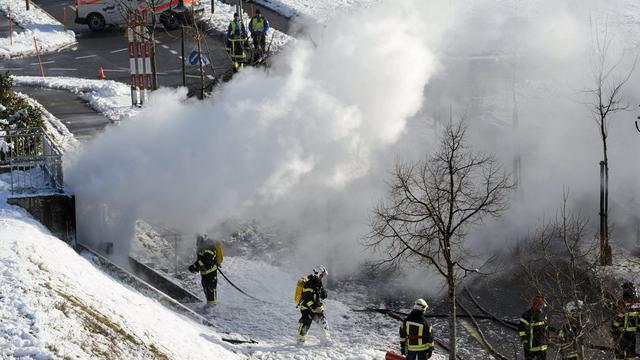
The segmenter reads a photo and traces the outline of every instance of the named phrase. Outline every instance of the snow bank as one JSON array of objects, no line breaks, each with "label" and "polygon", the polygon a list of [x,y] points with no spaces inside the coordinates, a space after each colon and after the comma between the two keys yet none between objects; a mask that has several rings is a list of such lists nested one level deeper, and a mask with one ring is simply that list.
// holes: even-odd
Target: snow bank
[{"label": "snow bank", "polygon": [[20,85],[37,86],[54,89],[67,90],[77,95],[88,103],[91,108],[98,112],[102,113],[108,118],[113,121],[117,121],[130,114],[132,110],[131,104],[130,89],[128,85],[111,80],[92,80],[79,78],[65,77],[47,77],[45,78],[33,76],[12,76],[16,85]]},{"label": "snow bank", "polygon": [[13,32],[13,43],[12,45],[9,38],[0,38],[0,58],[10,58],[35,55],[34,40],[35,36],[40,53],[53,52],[70,45],[76,43],[74,32],[70,30],[64,31],[63,25],[50,15],[31,2],[29,11],[26,10],[24,0],[4,0],[0,2],[0,11],[7,16],[12,18],[14,23],[25,30],[21,32],[16,32],[17,26]]},{"label": "snow bank", "polygon": [[[215,7],[215,13],[211,14],[211,2],[204,2],[205,10],[202,20],[209,24],[215,30],[226,33],[229,23],[233,19],[233,15],[235,11],[235,7],[224,3],[218,0],[216,0],[214,5]],[[283,48],[286,43],[293,39],[292,37],[278,30],[272,28],[267,36],[267,47],[271,42],[271,51],[276,52]],[[243,13],[244,20],[248,27],[248,20],[250,17],[247,13]]]},{"label": "snow bank", "polygon": [[230,346],[223,343],[218,335],[207,328],[175,314],[158,303],[115,281],[95,268],[64,243],[57,239],[22,210],[5,204],[7,183],[0,181],[0,265],[0,330],[0,358],[58,358],[91,359],[107,357],[125,359],[236,359],[241,358],[229,350]]},{"label": "snow bank", "polygon": [[292,18],[297,16],[305,18],[312,18],[319,22],[323,22],[334,15],[338,12],[357,10],[375,3],[381,0],[256,0],[256,3],[271,9],[281,14],[286,17]]},{"label": "snow bank", "polygon": [[17,95],[26,99],[31,106],[40,109],[44,118],[44,122],[47,133],[51,135],[53,139],[65,152],[73,150],[78,147],[79,143],[75,137],[61,121],[53,115],[36,100],[23,93],[16,92]]}]

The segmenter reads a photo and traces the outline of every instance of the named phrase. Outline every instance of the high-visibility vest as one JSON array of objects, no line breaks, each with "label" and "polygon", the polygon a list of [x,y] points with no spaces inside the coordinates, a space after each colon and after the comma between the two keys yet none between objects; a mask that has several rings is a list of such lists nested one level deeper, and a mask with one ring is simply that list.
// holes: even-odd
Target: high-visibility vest
[{"label": "high-visibility vest", "polygon": [[253,31],[263,32],[264,30],[265,24],[265,20],[263,17],[257,18],[259,17],[255,17],[252,19],[252,23],[251,23]]},{"label": "high-visibility vest", "polygon": [[242,30],[243,26],[243,24],[241,20],[240,19],[237,23],[234,19],[233,21],[231,21],[229,25],[231,28],[231,35],[239,35],[243,34]]}]

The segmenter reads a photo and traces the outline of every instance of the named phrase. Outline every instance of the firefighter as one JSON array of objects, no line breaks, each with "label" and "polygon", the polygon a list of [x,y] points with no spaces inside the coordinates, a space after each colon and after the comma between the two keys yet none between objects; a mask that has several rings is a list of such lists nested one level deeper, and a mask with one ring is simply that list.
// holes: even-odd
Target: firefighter
[{"label": "firefighter", "polygon": [[242,67],[246,60],[245,47],[245,43],[247,40],[247,33],[243,23],[240,19],[238,13],[234,13],[234,19],[229,24],[226,35],[226,48],[231,57],[232,62],[234,67],[234,71],[238,71]]},{"label": "firefighter", "polygon": [[562,327],[559,333],[561,358],[564,360],[583,360],[583,356],[584,352],[582,342],[582,336],[581,311],[584,303],[580,300],[576,300],[568,303],[565,306],[566,323]]},{"label": "firefighter", "polygon": [[423,360],[431,358],[433,350],[433,344],[432,325],[425,319],[424,314],[428,306],[424,299],[416,299],[413,309],[409,315],[405,318],[400,327],[400,343],[402,355],[406,355],[406,360]]},{"label": "firefighter", "polygon": [[616,313],[612,322],[612,333],[615,344],[615,359],[636,359],[636,335],[638,328],[639,311],[635,292],[635,288],[632,283],[628,282],[622,285],[623,293],[622,298],[617,302]]},{"label": "firefighter", "polygon": [[195,263],[189,266],[188,270],[193,273],[200,273],[201,277],[201,282],[205,295],[207,301],[207,305],[215,305],[217,302],[217,271],[219,267],[218,260],[221,256],[216,253],[222,249],[207,243],[208,238],[206,234],[201,234],[197,236],[197,259]]},{"label": "firefighter", "polygon": [[330,341],[330,334],[328,325],[324,313],[324,307],[322,301],[327,298],[327,293],[322,284],[322,280],[328,275],[326,268],[322,265],[314,269],[312,274],[308,276],[302,290],[301,302],[298,304],[301,314],[299,321],[298,330],[297,334],[299,343],[304,343],[306,335],[309,329],[311,324],[314,320],[319,321],[322,326],[324,335],[326,341]]},{"label": "firefighter", "polygon": [[536,295],[531,300],[530,308],[523,314],[519,320],[519,336],[524,348],[525,360],[533,360],[546,359],[546,355],[548,346],[548,332],[547,315],[545,309],[546,306],[544,297],[540,295]]},{"label": "firefighter", "polygon": [[267,19],[262,16],[260,9],[257,9],[249,24],[249,30],[253,41],[254,51],[254,60],[257,60],[264,56],[266,51],[266,37],[270,27]]}]

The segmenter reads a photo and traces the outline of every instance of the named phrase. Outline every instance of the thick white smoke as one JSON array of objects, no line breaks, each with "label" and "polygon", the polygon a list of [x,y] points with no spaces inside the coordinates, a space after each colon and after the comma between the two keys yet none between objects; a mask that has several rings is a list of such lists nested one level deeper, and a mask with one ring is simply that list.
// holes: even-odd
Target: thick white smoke
[{"label": "thick white smoke", "polygon": [[[122,123],[88,145],[68,169],[68,180],[78,198],[80,235],[86,241],[121,241],[126,245],[136,218],[165,223],[187,232],[202,231],[230,217],[267,216],[295,225],[293,232],[312,241],[314,249],[327,248],[327,213],[349,213],[352,207],[342,207],[354,200],[359,224],[345,224],[363,230],[368,207],[361,204],[362,196],[355,188],[352,196],[345,190],[357,180],[365,178],[375,164],[377,156],[402,136],[407,120],[421,108],[425,86],[437,68],[436,51],[449,14],[440,11],[445,2],[416,0],[399,2],[387,1],[354,15],[337,17],[327,24],[309,30],[309,39],[299,39],[275,60],[275,66],[268,71],[249,68],[242,71],[212,99],[202,102],[185,99],[183,90],[162,90],[155,93],[143,114]],[[357,232],[339,241],[357,241],[362,234]],[[314,257],[326,260],[326,251]],[[348,260],[353,252],[340,253]]]},{"label": "thick white smoke", "polygon": [[[587,203],[595,213],[598,183],[599,137],[584,102],[588,100],[583,90],[593,86],[589,58],[593,43],[594,22],[602,24],[608,2],[487,0],[474,1],[388,0],[353,14],[341,16],[308,30],[309,38],[299,39],[277,57],[271,70],[245,69],[208,101],[187,100],[183,90],[163,90],[156,92],[145,112],[109,130],[87,146],[69,167],[67,178],[78,198],[80,236],[86,241],[113,241],[125,252],[137,217],[181,228],[185,233],[202,231],[232,217],[284,224],[296,241],[295,258],[301,266],[322,262],[341,271],[353,270],[361,261],[364,251],[359,241],[367,232],[369,209],[385,194],[385,181],[396,159],[419,159],[436,143],[434,133],[438,123],[465,114],[473,146],[496,154],[510,170],[515,148],[521,151],[524,196],[502,222],[490,225],[470,238],[482,250],[520,237],[546,213],[552,213],[560,200],[563,186],[571,187],[573,198]],[[612,202],[634,199],[624,205],[637,211],[640,134],[632,134],[633,126],[621,114],[611,126]],[[518,113],[519,131],[512,130],[513,113]],[[608,31],[614,38],[621,27],[613,25]]]}]

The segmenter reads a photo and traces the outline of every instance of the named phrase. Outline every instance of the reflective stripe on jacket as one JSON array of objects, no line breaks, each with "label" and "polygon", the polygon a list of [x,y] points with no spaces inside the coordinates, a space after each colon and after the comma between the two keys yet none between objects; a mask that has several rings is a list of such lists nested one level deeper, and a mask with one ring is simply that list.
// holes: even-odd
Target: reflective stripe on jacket
[{"label": "reflective stripe on jacket", "polygon": [[205,249],[205,250],[198,252],[197,260],[194,264],[195,268],[200,272],[200,275],[206,275],[216,271],[218,267],[215,250],[209,249]]},{"label": "reflective stripe on jacket", "polygon": [[322,299],[326,298],[326,292],[323,287],[320,279],[315,275],[308,275],[308,279],[303,288],[302,293],[301,300],[299,304],[300,310],[305,310],[309,309],[312,311],[316,311],[320,307],[322,307]]},{"label": "reflective stripe on jacket", "polygon": [[619,332],[638,332],[638,327],[640,315],[640,304],[634,303],[628,303],[622,300],[618,301],[617,313],[612,322],[612,330]]},{"label": "reflective stripe on jacket", "polygon": [[547,340],[547,330],[548,332],[547,318],[546,314],[541,311],[535,311],[532,309],[528,309],[519,320],[519,335],[525,349],[530,352],[546,351],[548,347]]},{"label": "reflective stripe on jacket", "polygon": [[406,319],[405,319],[400,327],[400,343],[403,350],[411,351],[412,352],[425,351],[433,348],[433,342],[432,327],[425,318],[421,310],[413,310]]},{"label": "reflective stripe on jacket", "polygon": [[577,337],[579,332],[577,329],[577,325],[575,324],[565,323],[559,332],[560,346],[560,351],[562,355],[562,359],[567,360],[574,360],[579,358],[578,349],[578,341]]}]

